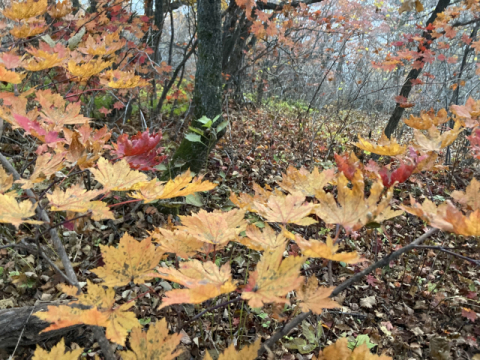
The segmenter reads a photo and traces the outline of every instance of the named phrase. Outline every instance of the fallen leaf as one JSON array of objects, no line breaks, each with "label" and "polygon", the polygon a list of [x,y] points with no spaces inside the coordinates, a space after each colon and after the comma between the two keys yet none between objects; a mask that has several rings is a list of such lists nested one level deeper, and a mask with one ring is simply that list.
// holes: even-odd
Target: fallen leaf
[{"label": "fallen leaf", "polygon": [[299,306],[302,312],[307,312],[311,311],[316,314],[320,315],[322,313],[322,309],[326,308],[329,309],[342,307],[335,301],[330,299],[330,296],[335,287],[319,287],[317,278],[315,276],[311,276],[308,280],[306,286],[302,289],[298,290],[297,295],[297,299],[299,302]]}]

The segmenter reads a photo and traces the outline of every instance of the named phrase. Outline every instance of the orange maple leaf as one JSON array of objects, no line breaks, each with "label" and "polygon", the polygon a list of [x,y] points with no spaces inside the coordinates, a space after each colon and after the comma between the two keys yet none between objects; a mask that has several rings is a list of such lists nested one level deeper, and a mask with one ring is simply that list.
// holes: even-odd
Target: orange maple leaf
[{"label": "orange maple leaf", "polygon": [[[469,210],[475,210],[480,209],[480,182],[474,178],[473,178],[467,187],[465,192],[456,190],[451,195],[452,198]],[[1,169],[0,172],[1,174]]]},{"label": "orange maple leaf", "polygon": [[131,195],[134,198],[140,199],[147,203],[157,200],[175,198],[173,197],[187,196],[196,192],[206,191],[214,189],[218,185],[208,181],[202,181],[204,177],[198,177],[194,179],[188,169],[187,171],[166,183],[154,179],[138,189],[139,191]]},{"label": "orange maple leaf", "polygon": [[308,280],[304,288],[297,291],[297,299],[299,302],[299,306],[302,312],[307,312],[311,311],[316,314],[320,315],[322,313],[322,309],[326,308],[329,309],[342,307],[335,301],[330,299],[330,295],[335,288],[336,287],[319,287],[317,278],[315,276],[311,276]]},{"label": "orange maple leaf", "polygon": [[[232,343],[216,360],[254,360],[258,358],[258,351],[261,345],[261,338],[258,338],[253,344],[245,346],[239,351],[235,351],[235,345]],[[206,356],[205,356],[204,360],[213,360],[209,352],[206,352]]]},{"label": "orange maple leaf", "polygon": [[263,204],[256,201],[254,203],[255,206],[259,215],[263,216],[268,222],[277,222],[285,225],[289,223],[305,226],[311,225],[318,222],[312,218],[308,217],[312,212],[315,207],[315,205],[311,203],[305,202],[305,196],[300,192],[296,192],[288,195],[279,194],[270,196],[266,204]]},{"label": "orange maple leaf", "polygon": [[150,85],[147,81],[134,73],[133,71],[129,72],[125,72],[117,70],[111,70],[104,73],[105,80],[101,79],[101,83],[106,83],[109,87],[117,89],[128,89],[138,87],[144,87]]},{"label": "orange maple leaf", "polygon": [[11,35],[19,39],[25,39],[36,36],[48,30],[48,25],[43,21],[34,21],[25,24],[21,26],[17,26],[13,27],[10,31]]},{"label": "orange maple leaf", "polygon": [[181,263],[179,271],[173,268],[157,268],[158,273],[151,273],[152,276],[158,277],[183,285],[187,289],[175,289],[166,292],[166,297],[162,299],[162,303],[159,308],[159,310],[170,305],[186,303],[193,304],[198,304],[222,294],[229,293],[236,289],[236,283],[232,281],[230,264],[226,263],[220,269],[214,262],[203,262],[196,260],[191,260],[186,262]]},{"label": "orange maple leaf", "polygon": [[380,355],[372,354],[365,343],[355,348],[353,351],[348,348],[348,338],[341,338],[333,344],[328,346],[320,352],[319,356],[312,360],[392,360],[392,358],[385,355]]},{"label": "orange maple leaf", "polygon": [[13,183],[13,175],[8,175],[7,173],[1,165],[0,166],[0,194],[2,194],[9,190],[12,187]]},{"label": "orange maple leaf", "polygon": [[246,193],[241,193],[237,196],[234,192],[231,193],[229,199],[238,207],[246,210],[252,212],[256,212],[257,210],[253,202],[263,203],[261,204],[266,204],[269,198],[273,194],[281,194],[281,192],[279,191],[272,192],[267,190],[263,188],[259,185],[254,182],[252,187],[256,194],[253,196]]},{"label": "orange maple leaf", "polygon": [[359,148],[369,152],[384,156],[394,156],[404,154],[407,148],[407,147],[403,145],[398,144],[395,138],[388,139],[384,133],[381,138],[378,142],[378,145],[373,144],[359,136],[359,142],[354,144]]},{"label": "orange maple leaf", "polygon": [[420,131],[416,129],[413,130],[415,139],[417,143],[414,147],[419,150],[428,152],[435,151],[437,152],[442,149],[452,144],[463,130],[460,122],[456,122],[454,128],[448,131],[441,133],[436,126],[431,126],[428,130],[428,137]]},{"label": "orange maple leaf", "polygon": [[70,0],[62,0],[64,1],[60,1],[56,2],[56,4],[52,6],[48,12],[48,13],[52,18],[56,19],[60,19],[71,13],[73,8],[71,3]]},{"label": "orange maple leaf", "polygon": [[410,114],[410,118],[404,120],[405,124],[415,129],[422,130],[426,130],[433,126],[438,126],[445,123],[450,119],[445,109],[438,110],[436,116],[433,107],[429,112],[421,111],[420,117],[416,117]]},{"label": "orange maple leaf", "polygon": [[118,248],[111,246],[100,245],[103,258],[105,265],[101,267],[96,268],[91,271],[104,280],[103,286],[122,286],[127,284],[132,281],[137,284],[141,284],[153,277],[151,272],[158,264],[163,255],[162,249],[156,249],[150,238],[144,240],[139,242],[125,232],[118,245]]},{"label": "orange maple leaf", "polygon": [[335,177],[335,173],[333,169],[325,170],[320,172],[316,166],[311,173],[303,167],[299,170],[290,165],[286,170],[286,174],[282,174],[282,181],[277,183],[281,188],[291,193],[298,191],[302,192],[306,196],[314,196],[317,190],[321,189],[329,183]]},{"label": "orange maple leaf", "polygon": [[304,278],[298,275],[300,269],[306,258],[299,256],[296,257],[292,256],[282,260],[284,250],[283,246],[278,248],[264,252],[263,256],[257,265],[255,272],[251,273],[247,284],[242,291],[242,298],[248,301],[249,306],[255,308],[259,308],[268,303],[281,303],[290,304],[289,300],[284,297],[291,291],[299,287],[303,282]]},{"label": "orange maple leaf", "polygon": [[51,350],[50,352],[43,349],[38,345],[37,346],[32,360],[43,360],[47,359],[52,360],[77,360],[83,354],[83,349],[79,348],[66,353],[66,350],[64,338],[62,338]]},{"label": "orange maple leaf", "polygon": [[304,256],[314,258],[320,258],[352,264],[357,263],[361,260],[359,256],[356,251],[348,253],[337,253],[339,246],[334,244],[332,239],[329,235],[327,238],[326,243],[316,240],[311,239],[308,241],[304,239],[299,235],[295,233],[295,241],[302,251]]},{"label": "orange maple leaf", "polygon": [[42,50],[38,50],[34,58],[27,60],[23,65],[26,70],[34,72],[52,68],[55,67],[60,66],[63,62],[65,58],[60,57],[58,53],[48,53]]},{"label": "orange maple leaf", "polygon": [[20,84],[24,78],[25,78],[26,74],[22,74],[12,71],[7,70],[3,65],[0,65],[0,81],[2,81],[14,84]]},{"label": "orange maple leaf", "polygon": [[219,210],[209,213],[202,209],[197,213],[190,216],[179,216],[183,225],[179,228],[200,241],[216,245],[225,245],[230,241],[237,239],[238,234],[246,229],[247,224],[244,219],[245,211],[236,209],[226,212]]},{"label": "orange maple leaf", "polygon": [[182,354],[183,350],[175,350],[179,344],[183,336],[182,334],[175,334],[169,335],[169,332],[165,318],[164,318],[149,326],[148,332],[143,332],[141,328],[137,327],[132,330],[129,340],[132,351],[124,351],[120,352],[123,360],[157,359],[168,360],[172,360]]},{"label": "orange maple leaf", "polygon": [[37,183],[43,182],[46,179],[53,175],[64,167],[64,154],[62,153],[55,154],[45,153],[45,154],[38,156],[36,162],[34,170],[29,179],[21,179],[14,182],[22,184],[22,189],[30,189]]},{"label": "orange maple leaf", "polygon": [[68,72],[75,77],[74,80],[82,83],[87,81],[93,76],[100,74],[104,70],[112,65],[114,61],[104,61],[101,59],[96,59],[82,64],[78,64],[73,60],[68,61]]},{"label": "orange maple leaf", "polygon": [[122,191],[135,190],[143,187],[148,181],[148,177],[144,174],[138,171],[131,169],[127,161],[123,159],[112,165],[106,158],[101,157],[98,162],[98,169],[93,168],[89,169],[92,173],[97,181],[102,184],[106,192],[109,191]]}]

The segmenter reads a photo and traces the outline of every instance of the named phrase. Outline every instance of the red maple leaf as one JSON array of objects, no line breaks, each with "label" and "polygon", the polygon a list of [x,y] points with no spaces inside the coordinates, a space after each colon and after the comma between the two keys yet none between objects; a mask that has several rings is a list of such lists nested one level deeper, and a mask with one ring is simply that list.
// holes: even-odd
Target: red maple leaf
[{"label": "red maple leaf", "polygon": [[382,167],[378,173],[381,177],[384,187],[388,187],[392,186],[395,182],[402,183],[406,181],[411,175],[416,167],[415,162],[408,164],[400,160],[401,166],[391,172],[385,167]]},{"label": "red maple leaf", "polygon": [[350,180],[352,179],[354,175],[356,170],[360,167],[360,162],[357,158],[353,158],[351,155],[350,157],[347,155],[343,156],[336,154],[334,154],[335,159],[339,171],[344,173],[345,177]]},{"label": "red maple leaf", "polygon": [[474,323],[477,317],[477,316],[476,312],[470,309],[466,308],[462,308],[462,316],[472,321]]}]

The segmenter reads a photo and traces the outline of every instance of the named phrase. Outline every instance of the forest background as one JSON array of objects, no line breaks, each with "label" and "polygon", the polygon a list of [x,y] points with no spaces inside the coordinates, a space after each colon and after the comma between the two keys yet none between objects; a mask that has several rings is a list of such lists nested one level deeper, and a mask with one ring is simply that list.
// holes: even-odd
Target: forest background
[{"label": "forest background", "polygon": [[329,1],[271,2],[249,0],[147,1],[140,3],[113,0],[67,1],[40,0],[2,1],[0,23],[0,357],[7,359],[176,359],[479,359],[479,297],[480,183],[476,180],[480,150],[479,51],[480,4],[478,0]]}]

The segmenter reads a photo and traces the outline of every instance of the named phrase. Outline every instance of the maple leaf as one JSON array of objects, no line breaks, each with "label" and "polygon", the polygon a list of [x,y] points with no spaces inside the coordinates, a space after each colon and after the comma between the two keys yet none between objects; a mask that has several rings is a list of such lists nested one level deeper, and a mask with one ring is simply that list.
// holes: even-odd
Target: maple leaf
[{"label": "maple leaf", "polygon": [[[258,356],[258,351],[261,346],[261,338],[258,338],[252,345],[244,346],[241,350],[237,352],[233,343],[216,359],[218,360],[255,360]],[[211,354],[207,351],[204,360],[212,360]]]},{"label": "maple leaf", "polygon": [[308,217],[312,212],[315,206],[316,205],[306,202],[305,201],[305,196],[300,192],[296,192],[288,195],[279,194],[270,196],[266,204],[255,201],[253,201],[259,215],[263,216],[268,222],[278,222],[284,224],[293,223],[298,225],[307,226],[318,222],[312,218]]},{"label": "maple leaf", "polygon": [[303,167],[299,170],[290,165],[286,170],[286,174],[282,174],[282,181],[277,184],[286,191],[292,193],[300,191],[306,196],[314,196],[315,192],[328,184],[335,176],[333,169],[327,170],[320,172],[316,166],[311,173]]},{"label": "maple leaf", "polygon": [[60,19],[71,13],[73,8],[72,7],[72,3],[68,0],[64,0],[62,1],[57,1],[55,5],[51,7],[48,13],[52,18],[56,19]]},{"label": "maple leaf", "polygon": [[158,277],[183,285],[187,289],[176,289],[165,292],[166,297],[162,299],[162,303],[158,309],[159,310],[170,305],[186,303],[191,304],[198,304],[222,294],[229,293],[236,289],[236,283],[232,281],[230,264],[226,263],[220,269],[214,262],[202,262],[198,260],[191,260],[180,264],[179,270],[172,268],[165,268],[157,267],[157,273],[151,273],[152,276]]},{"label": "maple leaf", "polygon": [[22,57],[19,56],[14,53],[10,53],[6,52],[0,56],[0,62],[8,69],[14,69],[18,67],[22,64]]},{"label": "maple leaf", "polygon": [[68,70],[75,78],[74,80],[78,81],[82,83],[87,81],[91,77],[97,75],[107,68],[113,64],[113,61],[104,61],[101,59],[95,59],[83,64],[78,64],[73,60],[68,61]]},{"label": "maple leaf", "polygon": [[125,232],[118,245],[118,248],[111,246],[100,245],[100,247],[105,265],[91,270],[91,271],[104,280],[103,286],[122,286],[127,284],[132,281],[137,284],[141,284],[152,278],[151,272],[158,264],[163,255],[163,251],[155,247],[150,238],[144,240],[139,242]]},{"label": "maple leaf", "polygon": [[278,247],[276,249],[265,251],[261,259],[258,263],[255,272],[251,273],[249,277],[248,283],[242,290],[242,298],[248,301],[249,306],[256,308],[261,308],[263,304],[272,303],[281,303],[290,304],[289,300],[283,297],[289,292],[294,290],[303,284],[304,278],[298,275],[300,269],[306,258],[299,256],[295,257],[291,256],[282,261],[284,248]]},{"label": "maple leaf", "polygon": [[35,220],[23,220],[35,215],[35,211],[36,205],[32,204],[28,199],[20,203],[16,201],[15,197],[8,194],[0,194],[0,223],[9,223],[13,225],[18,228],[20,224],[25,223],[41,225],[43,222]]},{"label": "maple leaf", "polygon": [[62,290],[68,295],[77,297],[79,299],[72,302],[72,305],[48,306],[47,311],[34,313],[35,315],[42,320],[48,321],[52,324],[41,332],[46,332],[79,324],[98,326],[106,327],[106,337],[110,340],[120,345],[124,346],[129,331],[134,328],[140,326],[134,312],[128,311],[134,304],[133,302],[124,304],[114,308],[115,300],[115,292],[113,288],[104,289],[102,285],[97,285],[87,280],[88,290],[88,294],[83,294],[77,295],[77,288],[71,286],[63,285]]},{"label": "maple leaf", "polygon": [[159,244],[158,249],[166,253],[172,253],[182,258],[187,259],[195,254],[204,246],[204,242],[197,239],[184,231],[178,230],[172,231],[161,228],[157,228],[152,232],[150,233],[152,240]]},{"label": "maple leaf", "polygon": [[145,185],[148,181],[147,175],[135,170],[131,170],[126,160],[121,160],[112,165],[109,161],[102,157],[101,156],[97,164],[98,164],[98,169],[93,168],[89,169],[92,173],[97,181],[102,184],[106,192],[111,191],[125,191],[138,189]]},{"label": "maple leaf", "polygon": [[428,137],[422,133],[418,130],[414,129],[414,136],[417,142],[415,148],[421,151],[431,152],[432,151],[438,151],[452,144],[463,130],[460,122],[456,122],[454,128],[441,134],[437,127],[433,126],[428,129]]},{"label": "maple leaf", "polygon": [[23,189],[28,189],[33,188],[34,184],[42,182],[46,179],[53,175],[64,167],[64,154],[62,153],[54,154],[52,157],[52,154],[47,153],[37,157],[35,167],[33,172],[28,180],[24,179],[18,180],[14,183],[21,183]]},{"label": "maple leaf", "polygon": [[35,54],[35,58],[30,59],[23,65],[26,70],[34,72],[48,69],[62,65],[63,61],[64,61],[65,57],[60,57],[59,53],[48,53],[42,50],[38,50]]},{"label": "maple leaf", "polygon": [[393,211],[388,205],[393,195],[393,190],[389,191],[385,197],[377,204],[381,196],[384,187],[378,180],[373,183],[369,198],[365,200],[364,193],[364,184],[363,175],[360,170],[357,170],[352,180],[352,188],[348,188],[348,180],[343,173],[338,174],[337,179],[337,202],[332,193],[326,193],[322,190],[317,192],[316,197],[320,202],[315,208],[315,214],[328,224],[340,224],[349,232],[357,230],[363,226],[374,221],[378,222],[400,215],[402,212]]},{"label": "maple leaf", "polygon": [[378,174],[379,174],[385,187],[390,187],[396,183],[404,183],[412,174],[416,167],[416,163],[412,162],[408,164],[400,159],[401,164],[398,168],[391,172],[389,172],[387,168],[383,167],[379,170]]},{"label": "maple leaf", "polygon": [[341,338],[333,344],[328,346],[321,351],[318,357],[312,360],[392,360],[392,358],[385,355],[376,355],[371,353],[366,344],[359,345],[352,351],[348,348],[349,342],[347,338]]},{"label": "maple leaf", "polygon": [[476,322],[475,321],[477,318],[477,313],[474,311],[468,308],[462,308],[462,316],[468,319],[472,322]]},{"label": "maple leaf", "polygon": [[189,216],[179,216],[183,226],[179,227],[179,229],[196,238],[197,240],[208,243],[221,246],[225,245],[230,241],[237,239],[238,234],[246,229],[247,224],[244,219],[245,214],[245,210],[234,209],[228,212],[224,212],[220,210],[216,210],[210,213],[202,209],[196,214]]},{"label": "maple leaf", "polygon": [[410,114],[410,118],[404,120],[405,124],[415,129],[422,130],[427,130],[433,126],[438,126],[445,123],[450,119],[445,109],[438,110],[436,116],[433,107],[429,112],[421,111],[420,117],[416,117]]},{"label": "maple leaf", "polygon": [[51,350],[50,352],[42,349],[38,344],[37,346],[32,360],[42,360],[46,359],[53,360],[77,360],[81,356],[83,352],[83,348],[79,348],[66,353],[65,342],[63,337]]},{"label": "maple leaf", "polygon": [[456,190],[451,195],[452,198],[465,207],[469,210],[475,210],[480,209],[480,182],[474,178],[473,178],[467,187],[465,192]]},{"label": "maple leaf", "polygon": [[269,191],[263,188],[254,182],[252,187],[255,192],[254,196],[245,193],[241,193],[237,196],[234,192],[231,193],[229,199],[238,207],[246,210],[252,212],[258,212],[253,202],[258,202],[264,204],[266,204],[268,200],[271,195],[276,193],[281,195],[281,191],[273,192]]},{"label": "maple leaf", "polygon": [[88,191],[82,188],[79,183],[68,188],[64,191],[58,188],[55,189],[52,194],[47,194],[47,197],[51,205],[51,211],[57,211],[84,212],[91,211],[93,220],[98,221],[104,219],[114,219],[114,216],[108,207],[107,204],[101,201],[90,201],[104,192],[98,190],[92,191]]},{"label": "maple leaf", "polygon": [[310,258],[322,258],[334,261],[345,262],[343,263],[352,264],[357,263],[362,260],[359,256],[356,251],[348,253],[337,253],[339,246],[334,244],[332,238],[329,236],[327,236],[326,243],[316,240],[311,239],[307,241],[297,234],[295,234],[295,241],[302,251],[303,255]]},{"label": "maple leaf", "polygon": [[43,21],[35,21],[27,23],[21,26],[17,26],[13,27],[10,31],[11,35],[19,39],[25,39],[36,36],[48,30],[48,25]]},{"label": "maple leaf", "polygon": [[154,179],[141,187],[138,188],[139,192],[133,193],[131,197],[143,200],[146,204],[156,200],[173,198],[193,194],[197,192],[206,191],[214,189],[217,185],[209,181],[203,181],[203,175],[194,179],[188,169],[187,171],[173,179],[168,181],[167,183],[158,181]]},{"label": "maple leaf", "polygon": [[347,179],[352,180],[355,173],[357,169],[362,169],[363,165],[357,157],[353,151],[348,155],[341,156],[335,153],[334,155],[337,166],[339,171],[345,175]]},{"label": "maple leaf", "polygon": [[405,153],[407,147],[403,145],[398,144],[395,138],[390,139],[383,133],[381,138],[378,142],[378,145],[373,144],[364,139],[360,136],[358,136],[359,142],[355,144],[358,148],[362,149],[369,152],[384,156],[394,156],[399,155]]},{"label": "maple leaf", "polygon": [[342,307],[335,301],[330,299],[330,296],[335,287],[331,287],[327,288],[318,286],[318,282],[317,277],[313,276],[308,279],[306,286],[304,286],[304,289],[299,289],[297,292],[297,300],[300,301],[299,306],[302,312],[307,312],[311,311],[316,314],[320,315],[322,313],[322,309],[326,308],[328,309]]},{"label": "maple leaf", "polygon": [[9,19],[17,21],[39,16],[45,13],[47,9],[48,5],[47,0],[41,0],[37,1],[33,0],[28,0],[23,2],[12,2],[10,7],[3,10],[3,15]]},{"label": "maple leaf", "polygon": [[116,70],[111,70],[106,72],[104,76],[106,80],[100,81],[106,83],[109,87],[117,89],[129,89],[137,87],[144,87],[150,85],[147,81],[139,76],[135,75],[134,71],[127,72]]},{"label": "maple leaf", "polygon": [[150,326],[147,332],[143,332],[141,328],[137,327],[132,330],[129,340],[132,351],[124,351],[120,352],[123,360],[146,360],[153,359],[172,360],[182,354],[183,350],[175,350],[179,344],[183,336],[182,334],[175,334],[169,335],[169,332],[165,318],[163,318]]},{"label": "maple leaf", "polygon": [[256,225],[251,225],[247,226],[246,233],[246,237],[239,237],[236,241],[246,246],[251,249],[258,251],[268,250],[278,248],[276,247],[281,247],[285,248],[287,239],[283,233],[283,232],[277,235],[272,227],[265,223],[265,227],[263,233]]},{"label": "maple leaf", "polygon": [[2,194],[4,193],[12,187],[13,183],[13,175],[8,175],[7,173],[1,165],[0,166],[0,194]]},{"label": "maple leaf", "polygon": [[14,84],[20,84],[23,80],[25,78],[26,74],[22,74],[12,71],[7,70],[4,66],[0,66],[0,81],[2,81]]}]

